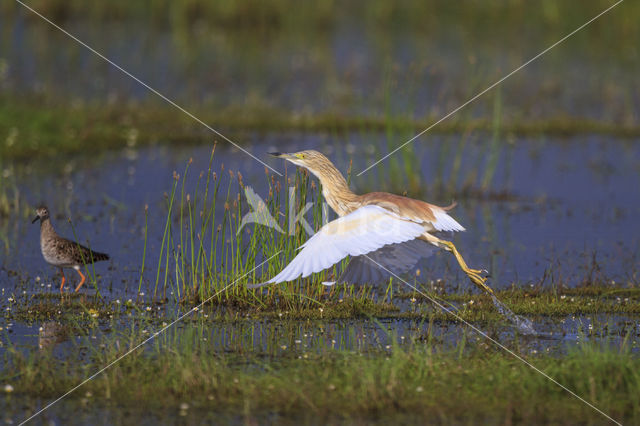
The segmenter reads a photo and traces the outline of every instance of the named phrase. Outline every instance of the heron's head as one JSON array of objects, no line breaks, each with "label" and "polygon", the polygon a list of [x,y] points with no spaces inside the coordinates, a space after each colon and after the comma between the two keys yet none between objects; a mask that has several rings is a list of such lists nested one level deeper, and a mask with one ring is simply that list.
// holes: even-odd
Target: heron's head
[{"label": "heron's head", "polygon": [[43,220],[49,218],[49,211],[47,207],[43,205],[42,205],[36,209],[36,216],[32,221],[32,223],[34,223],[38,220]]},{"label": "heron's head", "polygon": [[287,160],[298,166],[305,168],[318,177],[321,177],[322,172],[328,169],[335,169],[328,158],[319,152],[314,150],[306,150],[293,153],[283,153],[277,152],[269,153],[273,156]]}]

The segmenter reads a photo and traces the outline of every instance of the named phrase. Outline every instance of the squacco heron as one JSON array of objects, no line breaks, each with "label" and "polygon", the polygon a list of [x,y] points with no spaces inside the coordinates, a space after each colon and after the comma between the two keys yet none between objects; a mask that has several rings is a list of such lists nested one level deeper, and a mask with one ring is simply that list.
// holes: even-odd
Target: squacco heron
[{"label": "squacco heron", "polygon": [[[441,207],[418,200],[383,192],[375,192],[359,195],[352,192],[343,176],[327,157],[313,149],[292,153],[271,153],[309,171],[321,181],[323,197],[339,217],[325,225],[304,244],[295,258],[278,274],[266,283],[249,286],[254,287],[293,280],[327,269],[348,256],[353,257],[343,276],[356,277],[365,280],[372,277],[371,266],[375,264],[389,267],[391,271],[405,271],[426,255],[435,247],[451,252],[464,272],[476,286],[493,295],[492,289],[486,284],[487,278],[482,276],[483,271],[469,268],[453,243],[438,237],[433,233],[451,231],[465,231],[463,227],[446,212],[455,206]],[[368,262],[369,270],[363,267]]]}]

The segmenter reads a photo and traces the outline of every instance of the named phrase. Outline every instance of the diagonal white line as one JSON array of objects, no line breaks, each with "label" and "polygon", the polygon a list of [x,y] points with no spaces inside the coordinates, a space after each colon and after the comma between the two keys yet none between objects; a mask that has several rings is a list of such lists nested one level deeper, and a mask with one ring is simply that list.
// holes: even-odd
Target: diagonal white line
[{"label": "diagonal white line", "polygon": [[618,1],[582,25],[571,32],[536,55],[509,73],[450,112],[404,143],[357,174],[359,176],[366,172],[395,153],[427,132],[440,123],[456,113],[460,110],[500,84],[510,77],[524,68],[578,32],[611,10],[620,4],[623,0]]},{"label": "diagonal white line", "polygon": [[200,308],[205,304],[218,295],[235,284],[240,280],[248,275],[270,260],[277,256],[282,250],[280,251],[264,261],[248,272],[223,288],[210,297],[188,311],[169,324],[159,330],[133,348],[111,362],[56,399],[23,421],[18,425],[22,425],[28,422],[72,393],[76,390],[102,373],[141,347],[172,326]]},{"label": "diagonal white line", "polygon": [[511,355],[526,365],[552,382],[602,415],[616,424],[621,426],[622,424],[611,417],[588,401],[583,398],[570,389],[560,383],[546,373],[535,366],[496,340],[494,339],[478,328],[464,319],[456,313],[450,310],[436,300],[403,279],[374,260],[365,254],[363,256],[397,279],[402,282],[428,299],[442,310],[452,315],[457,319]]},{"label": "diagonal white line", "polygon": [[221,138],[230,143],[237,148],[277,174],[282,177],[282,174],[264,162],[220,132],[215,129],[175,102],[166,96],[117,64],[84,42],[69,32],[21,1],[22,0],[14,0],[18,3],[63,33],[126,75],[134,80],[165,101],[205,127],[206,128]]}]

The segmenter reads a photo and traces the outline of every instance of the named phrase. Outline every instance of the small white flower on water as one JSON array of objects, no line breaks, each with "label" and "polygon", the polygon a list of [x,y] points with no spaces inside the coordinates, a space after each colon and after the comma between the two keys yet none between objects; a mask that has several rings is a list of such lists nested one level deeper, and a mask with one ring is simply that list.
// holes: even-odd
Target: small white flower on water
[{"label": "small white flower on water", "polygon": [[11,297],[10,296],[7,300],[9,301],[7,302],[12,302],[15,300]]},{"label": "small white flower on water", "polygon": [[183,410],[187,410],[189,409],[189,405],[186,403],[184,402],[180,404],[180,410],[185,411]]},{"label": "small white flower on water", "polygon": [[7,384],[3,387],[4,392],[6,393],[10,393],[14,391],[13,385]]},{"label": "small white flower on water", "polygon": [[211,401],[213,401],[215,399],[213,395],[212,396],[211,394],[207,396],[207,399]]},{"label": "small white flower on water", "polygon": [[286,345],[282,345],[281,348],[282,350],[286,350],[287,348],[287,346]]},{"label": "small white flower on water", "polygon": [[40,282],[41,280],[40,276],[36,276],[35,280],[36,282]]},{"label": "small white flower on water", "polygon": [[40,328],[39,326],[39,330],[41,333],[44,329],[45,328],[41,326]]},{"label": "small white flower on water", "polygon": [[162,324],[163,327],[166,327],[167,325],[166,321],[165,323],[164,321]]},{"label": "small white flower on water", "polygon": [[473,305],[474,304],[474,300],[470,300],[469,303],[469,305]]},{"label": "small white flower on water", "polygon": [[413,297],[410,299],[411,303],[414,303],[418,300],[414,297]]},{"label": "small white flower on water", "polygon": [[139,294],[140,296],[144,296],[146,294],[144,292],[140,292]]},{"label": "small white flower on water", "polygon": [[122,302],[118,299],[116,299],[115,303],[118,304],[120,304]]},{"label": "small white flower on water", "polygon": [[332,391],[336,389],[335,385],[331,384],[329,384],[328,387],[329,390]]},{"label": "small white flower on water", "polygon": [[197,306],[193,308],[193,309],[196,313],[199,309]]},{"label": "small white flower on water", "polygon": [[47,288],[51,288],[51,284],[47,284]]},{"label": "small white flower on water", "polygon": [[418,386],[416,389],[416,392],[421,393],[419,392],[423,392],[423,390],[424,390],[422,386]]},{"label": "small white flower on water", "polygon": [[566,295],[561,295],[560,298],[561,299],[563,300],[566,299]]},{"label": "small white flower on water", "polygon": [[237,384],[239,383],[239,379],[238,378],[234,378],[233,381],[236,385]]},{"label": "small white flower on water", "polygon": [[385,348],[387,349],[391,349],[391,345],[386,345]]},{"label": "small white flower on water", "polygon": [[284,315],[282,313],[278,313],[278,315],[280,318]]}]

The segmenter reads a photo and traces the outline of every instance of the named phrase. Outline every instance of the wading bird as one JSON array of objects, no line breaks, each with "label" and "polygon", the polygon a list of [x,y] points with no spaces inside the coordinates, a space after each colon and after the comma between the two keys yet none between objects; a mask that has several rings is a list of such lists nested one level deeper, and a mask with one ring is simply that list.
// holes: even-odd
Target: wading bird
[{"label": "wading bird", "polygon": [[62,268],[72,268],[76,270],[82,279],[75,289],[75,293],[79,291],[85,281],[85,277],[80,270],[82,266],[93,263],[97,261],[108,260],[109,256],[106,254],[93,251],[77,243],[61,237],[56,232],[51,223],[48,207],[42,206],[36,209],[36,216],[31,223],[34,223],[40,219],[40,241],[41,251],[45,261],[53,266],[58,267],[62,276],[60,291],[62,294],[66,278]]},{"label": "wading bird", "polygon": [[322,194],[329,205],[340,217],[325,225],[305,243],[294,259],[278,274],[267,282],[248,286],[254,288],[269,284],[294,280],[301,276],[306,277],[330,267],[348,256],[353,257],[338,281],[357,283],[372,282],[386,276],[385,272],[395,275],[411,269],[421,257],[426,257],[438,248],[446,250],[453,254],[464,272],[476,286],[493,295],[492,289],[486,285],[487,278],[482,276],[483,271],[470,269],[452,242],[440,238],[434,234],[445,232],[464,231],[463,227],[446,212],[455,206],[441,207],[418,200],[383,192],[376,192],[358,195],[351,191],[345,179],[329,159],[317,151],[307,150],[294,153],[271,153],[271,155],[287,160],[298,166],[305,168],[319,179],[322,186]]}]

